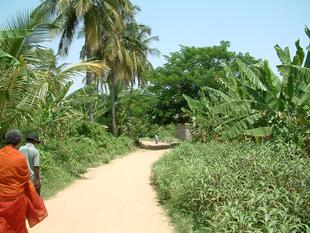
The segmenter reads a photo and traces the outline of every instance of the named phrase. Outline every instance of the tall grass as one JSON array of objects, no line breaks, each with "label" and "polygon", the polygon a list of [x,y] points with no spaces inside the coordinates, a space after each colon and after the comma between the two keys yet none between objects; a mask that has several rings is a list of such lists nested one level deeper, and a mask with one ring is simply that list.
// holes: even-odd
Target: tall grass
[{"label": "tall grass", "polygon": [[176,225],[177,231],[181,233],[193,232],[197,233],[218,232],[310,232],[310,159],[301,155],[293,148],[281,145],[272,146],[242,142],[226,144],[211,143],[203,144],[184,144],[162,158],[154,165],[152,173],[152,181],[158,191],[160,201],[164,204]]}]

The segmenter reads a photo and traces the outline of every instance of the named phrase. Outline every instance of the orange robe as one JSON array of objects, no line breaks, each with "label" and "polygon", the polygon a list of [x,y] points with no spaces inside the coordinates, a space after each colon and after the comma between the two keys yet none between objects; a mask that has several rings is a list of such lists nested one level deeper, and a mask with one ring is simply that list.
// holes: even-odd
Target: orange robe
[{"label": "orange robe", "polygon": [[31,181],[29,181],[29,173],[25,157],[17,150],[11,146],[6,146],[0,150],[0,233],[28,233],[26,226],[26,219],[27,219],[30,227],[32,227],[47,217],[47,211],[41,198],[37,193]]}]

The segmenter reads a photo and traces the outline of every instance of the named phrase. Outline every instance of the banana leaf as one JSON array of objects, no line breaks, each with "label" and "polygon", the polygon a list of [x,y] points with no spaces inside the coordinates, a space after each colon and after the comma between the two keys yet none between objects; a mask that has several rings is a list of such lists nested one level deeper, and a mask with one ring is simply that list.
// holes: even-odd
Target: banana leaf
[{"label": "banana leaf", "polygon": [[266,91],[267,89],[263,83],[260,80],[257,76],[249,67],[239,60],[237,62],[240,69],[240,71],[249,82],[252,87],[258,89]]},{"label": "banana leaf", "polygon": [[291,63],[290,52],[289,54],[289,49],[286,47],[284,51],[277,43],[274,47],[280,60],[282,63],[282,64],[286,65]]},{"label": "banana leaf", "polygon": [[261,114],[257,113],[259,114],[255,114],[245,117],[233,125],[223,132],[223,137],[226,138],[233,138],[240,135],[243,135],[245,131],[258,121],[261,117]]},{"label": "banana leaf", "polygon": [[251,105],[256,102],[255,101],[249,100],[232,100],[234,101],[229,101],[222,104],[218,105],[214,107],[213,108],[214,113],[221,114],[229,115],[232,114],[237,114],[242,111],[245,112],[251,113],[252,110]]},{"label": "banana leaf", "polygon": [[245,134],[250,136],[259,137],[263,137],[270,136],[272,133],[273,128],[271,127],[260,127],[258,128],[250,129],[245,131]]}]

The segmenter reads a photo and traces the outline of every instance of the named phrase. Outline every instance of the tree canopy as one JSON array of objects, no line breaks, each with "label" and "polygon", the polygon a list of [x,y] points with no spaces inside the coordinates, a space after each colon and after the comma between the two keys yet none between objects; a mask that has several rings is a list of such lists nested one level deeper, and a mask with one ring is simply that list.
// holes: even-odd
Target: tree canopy
[{"label": "tree canopy", "polygon": [[255,64],[259,61],[247,53],[243,54],[234,52],[229,50],[230,46],[230,42],[226,41],[221,41],[219,45],[204,47],[195,47],[181,46],[180,50],[172,53],[168,56],[166,56],[167,63],[160,67],[150,72],[147,77],[150,84],[149,90],[157,97],[157,103],[153,113],[155,123],[166,124],[177,122],[183,122],[188,120],[183,115],[182,108],[187,108],[187,103],[182,94],[184,94],[193,98],[196,99],[201,97],[201,87],[206,86],[216,88],[220,88],[219,81],[221,76],[222,78],[225,74],[224,66],[231,66],[233,70],[237,70],[236,60],[239,59],[249,65]]}]

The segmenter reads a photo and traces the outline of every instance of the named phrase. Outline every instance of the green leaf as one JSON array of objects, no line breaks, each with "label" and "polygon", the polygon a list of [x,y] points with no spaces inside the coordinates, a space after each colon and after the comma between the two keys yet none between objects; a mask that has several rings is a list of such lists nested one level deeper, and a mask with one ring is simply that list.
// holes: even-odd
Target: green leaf
[{"label": "green leaf", "polygon": [[7,60],[10,64],[11,65],[20,65],[20,62],[14,57],[0,49],[0,59],[2,59]]},{"label": "green leaf", "polygon": [[210,95],[211,93],[215,96],[223,98],[225,101],[230,101],[231,99],[229,96],[222,92],[213,88],[207,87],[206,86],[206,90],[210,91],[209,92]]},{"label": "green leaf", "polygon": [[253,87],[254,88],[255,88],[266,91],[267,89],[254,72],[246,65],[242,62],[239,59],[237,62],[240,69],[240,72],[245,75],[244,76],[250,83]]},{"label": "green leaf", "polygon": [[245,117],[239,121],[235,123],[225,131],[223,132],[223,136],[227,138],[233,138],[240,135],[243,135],[245,131],[246,130],[254,124],[260,119],[261,115],[258,113],[259,114],[255,114]]},{"label": "green leaf", "polygon": [[226,77],[228,81],[228,83],[229,89],[230,89],[235,93],[237,93],[238,89],[238,85],[234,76],[231,70],[228,66],[225,66],[224,69],[226,73]]},{"label": "green leaf", "polygon": [[229,101],[225,103],[218,105],[214,107],[213,108],[214,113],[227,115],[236,114],[237,114],[242,111],[245,112],[251,113],[252,109],[251,108],[251,104],[255,102],[251,100],[232,100],[234,101]]},{"label": "green leaf", "polygon": [[300,40],[298,39],[295,43],[296,47],[297,51],[296,49],[296,54],[293,59],[293,65],[301,66],[303,63],[303,59],[304,61],[305,54],[301,46],[300,45]]},{"label": "green leaf", "polygon": [[309,68],[310,68],[310,49],[308,48],[307,54],[305,62],[304,67]]},{"label": "green leaf", "polygon": [[287,76],[286,91],[287,96],[289,99],[290,101],[293,98],[294,94],[295,87],[294,82],[295,84],[294,80],[295,76],[296,73],[292,71],[291,71],[289,75]]},{"label": "green leaf", "polygon": [[273,128],[271,127],[260,127],[258,128],[250,129],[245,131],[245,134],[250,136],[259,137],[263,137],[270,136],[272,133]]},{"label": "green leaf", "polygon": [[[305,89],[306,87],[310,81],[310,68],[303,67],[291,65],[282,65],[278,66],[279,71],[283,74],[284,78],[286,79],[293,74],[294,74],[294,81],[296,82],[296,86],[301,90],[303,91],[304,87]],[[286,81],[285,79],[284,81]]]},{"label": "green leaf", "polygon": [[203,110],[202,102],[198,100],[196,100],[190,97],[183,94],[183,96],[186,100],[188,104],[188,106],[193,114],[195,115],[197,114],[201,114],[202,108]]},{"label": "green leaf", "polygon": [[58,103],[65,99],[65,98],[68,93],[68,92],[73,84],[73,81],[69,81],[63,88],[64,89],[61,89],[59,94],[57,94],[59,95],[55,97],[57,98],[55,101],[55,103]]},{"label": "green leaf", "polygon": [[309,105],[310,103],[310,82],[304,90],[304,92],[305,92],[301,98],[301,99],[298,104],[300,106],[304,104],[305,104]]},{"label": "green leaf", "polygon": [[310,31],[309,27],[305,27],[305,32],[306,34],[309,38],[310,40]]},{"label": "green leaf", "polygon": [[0,30],[0,39],[22,39],[32,34],[33,30],[29,29],[15,29],[13,30]]},{"label": "green leaf", "polygon": [[261,104],[265,104],[265,99],[262,98],[262,91],[259,90],[251,87],[252,86],[247,85],[243,85],[242,87],[245,91],[246,95],[248,98],[249,99],[255,100],[255,101],[260,103]]},{"label": "green leaf", "polygon": [[275,97],[279,98],[281,91],[281,82],[279,78],[273,73],[269,65],[268,61],[264,61],[264,69],[266,76],[266,80],[268,84],[268,89]]},{"label": "green leaf", "polygon": [[290,54],[289,53],[289,49],[286,47],[284,51],[278,44],[274,47],[276,50],[277,54],[279,58],[283,65],[284,64],[290,64],[291,62]]},{"label": "green leaf", "polygon": [[301,76],[301,72],[304,72],[299,68],[303,68],[302,67],[290,65],[279,65],[281,66],[277,66],[284,78],[282,82],[283,82],[283,86],[282,88],[284,92],[282,93],[285,93],[288,100],[292,100],[293,97],[296,91],[296,88],[302,80],[303,79]]}]

